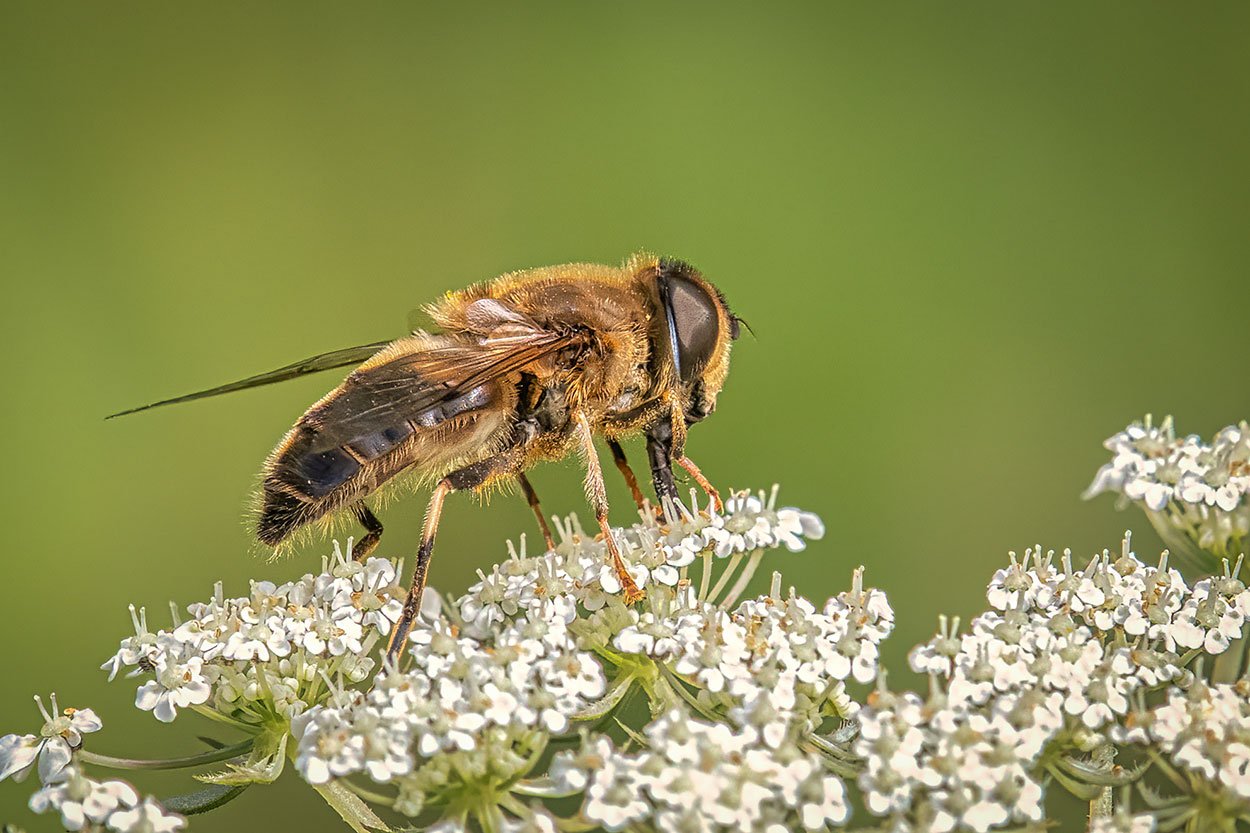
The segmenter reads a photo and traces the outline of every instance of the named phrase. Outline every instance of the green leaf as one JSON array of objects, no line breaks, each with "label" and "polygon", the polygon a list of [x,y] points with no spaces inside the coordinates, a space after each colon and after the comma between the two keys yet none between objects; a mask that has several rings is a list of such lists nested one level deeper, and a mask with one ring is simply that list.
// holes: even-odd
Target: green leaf
[{"label": "green leaf", "polygon": [[230,786],[213,784],[197,791],[169,797],[160,801],[168,809],[186,815],[193,815],[203,813],[217,808],[233,800],[243,793],[247,785]]},{"label": "green leaf", "polygon": [[619,728],[635,743],[641,748],[647,748],[649,744],[646,737],[630,727],[618,718],[615,721]]}]

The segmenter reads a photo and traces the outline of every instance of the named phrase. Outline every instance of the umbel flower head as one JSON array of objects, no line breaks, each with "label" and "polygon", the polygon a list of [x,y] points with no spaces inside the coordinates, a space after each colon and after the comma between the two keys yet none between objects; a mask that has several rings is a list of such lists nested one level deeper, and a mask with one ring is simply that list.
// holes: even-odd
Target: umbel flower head
[{"label": "umbel flower head", "polygon": [[[763,593],[750,583],[764,559],[784,549],[796,553],[824,532],[817,516],[777,505],[773,493],[734,494],[722,509],[668,503],[662,521],[646,513],[636,525],[611,531],[643,600],[628,602],[603,540],[586,534],[575,516],[556,521],[560,542],[547,553],[528,554],[523,540],[461,595],[441,601],[433,591],[400,659],[378,665],[379,646],[400,615],[399,564],[377,557],[358,562],[337,546],[318,572],[284,584],[254,581],[245,595],[228,597],[222,588],[154,631],[144,610],[131,608],[133,630],[103,669],[138,679],[135,704],[167,723],[191,710],[246,738],[165,762],[111,758],[83,748],[85,735],[101,727],[91,711],[41,707],[40,733],[0,738],[0,775],[18,780],[38,769],[43,784],[29,801],[33,811],[59,816],[66,830],[176,832],[187,820],[281,774],[285,761],[356,830],[389,828],[373,808],[409,817],[414,829],[457,831],[824,831],[847,826],[854,805],[891,833],[1044,829],[1048,825],[1046,797],[1060,788],[1092,804],[1089,831],[1228,830],[1250,821],[1250,683],[1243,661],[1250,593],[1240,578],[1242,559],[1223,559],[1214,573],[1188,580],[1163,556],[1149,565],[1133,553],[1130,537],[1087,560],[1034,547],[993,574],[986,588],[987,609],[962,629],[958,619],[941,618],[938,634],[909,653],[911,670],[929,681],[925,693],[890,688],[880,665],[881,645],[894,631],[895,612],[882,592],[864,585],[863,567],[853,570],[850,588],[819,604],[784,586],[777,571]],[[208,787],[159,802],[121,781],[93,779],[87,768],[179,768],[222,762],[224,771],[197,774]],[[1170,794],[1141,780],[1146,771],[1159,772]]]},{"label": "umbel flower head", "polygon": [[160,722],[173,722],[181,709],[207,709],[232,721],[259,727],[276,718],[288,720],[329,695],[324,679],[340,676],[353,683],[369,678],[376,666],[370,650],[400,617],[404,592],[397,584],[397,564],[377,557],[358,563],[336,544],[333,554],[323,560],[323,572],[280,585],[265,581],[253,581],[248,596],[226,597],[219,583],[212,600],[187,607],[188,619],[176,618],[171,628],[150,632],[145,611],[130,610],[135,633],[122,641],[117,653],[101,666],[113,677],[123,668],[131,668],[130,676],[150,676],[136,691],[136,707],[152,712]]},{"label": "umbel flower head", "polygon": [[[503,822],[514,823],[522,798],[542,791],[530,777],[549,744],[606,715],[635,687],[645,691],[656,713],[669,716],[647,730],[660,756],[671,753],[666,744],[689,724],[708,753],[728,735],[742,752],[722,748],[724,783],[759,782],[724,811],[724,829],[734,829],[765,793],[776,809],[754,815],[755,820],[815,819],[809,830],[846,816],[841,782],[823,773],[816,755],[799,744],[829,716],[853,711],[842,681],[874,678],[878,644],[892,630],[893,614],[881,593],[857,586],[820,609],[793,593],[783,596],[777,579],[770,595],[734,604],[766,549],[802,550],[806,538],[824,532],[816,516],[776,506],[773,495],[736,495],[721,512],[670,506],[667,525],[648,520],[617,532],[618,542],[634,580],[648,591],[644,602],[629,607],[606,561],[604,543],[585,535],[574,517],[557,524],[561,539],[554,551],[531,557],[521,547],[413,635],[408,668],[382,668],[369,692],[344,691],[295,719],[299,771],[314,784],[359,775],[396,788],[395,809],[412,816],[440,812],[444,824],[463,824],[467,806],[511,807]],[[628,816],[609,809],[630,782],[623,780],[600,795],[585,777],[587,815],[616,830],[629,818],[676,819],[672,793],[644,790],[629,801],[652,802]],[[643,775],[661,762],[612,751],[619,770]],[[606,736],[592,735],[583,740],[583,749],[618,749]],[[697,758],[672,761],[673,767],[708,764]]]},{"label": "umbel flower head", "polygon": [[1104,445],[1113,454],[1111,461],[1103,465],[1084,494],[1088,498],[1104,492],[1118,492],[1124,502],[1139,504],[1167,542],[1179,551],[1193,554],[1195,549],[1221,556],[1235,556],[1241,553],[1250,530],[1250,425],[1244,422],[1221,429],[1208,444],[1196,435],[1177,437],[1170,415],[1156,426],[1149,415],[1141,422],[1135,422],[1105,441]]},{"label": "umbel flower head", "polygon": [[780,749],[766,742],[754,727],[737,728],[700,719],[685,708],[675,707],[647,725],[638,751],[619,749],[603,736],[586,741],[578,753],[559,753],[552,767],[555,783],[562,789],[587,795],[583,814],[590,821],[613,831],[645,825],[650,829],[728,831],[751,830],[825,830],[844,823],[849,815],[843,782],[825,768],[819,755],[790,744]]},{"label": "umbel flower head", "polygon": [[99,731],[103,724],[91,709],[59,708],[56,695],[51,695],[51,712],[45,706],[41,698],[35,698],[45,722],[37,735],[7,735],[0,739],[0,779],[24,780],[37,765],[42,785],[29,799],[29,808],[36,813],[57,813],[65,830],[73,831],[101,831],[106,829],[120,833],[171,833],[186,825],[183,816],[169,812],[150,796],[141,800],[139,793],[129,784],[120,780],[98,781],[88,776],[78,761],[85,734]]},{"label": "umbel flower head", "polygon": [[[1079,790],[1107,781],[1076,756],[1144,737],[1141,703],[1149,692],[1165,687],[1184,703],[1194,702],[1179,692],[1182,685],[1200,691],[1188,666],[1199,655],[1223,655],[1250,617],[1250,590],[1230,577],[1203,579],[1190,587],[1163,555],[1157,567],[1145,564],[1132,552],[1127,534],[1117,557],[1105,551],[1078,570],[1067,551],[1056,565],[1052,554],[1035,548],[994,575],[986,594],[992,610],[974,618],[967,633],[958,633],[958,621],[943,620],[937,637],[910,652],[912,670],[931,676],[930,696],[877,690],[860,716],[860,736],[854,747],[865,763],[859,781],[868,810],[910,830],[983,830],[1044,820],[1044,781],[1056,779]],[[1159,740],[1174,741],[1182,735],[1191,743],[1187,760],[1216,756],[1203,775],[1233,795],[1250,790],[1250,778],[1236,751],[1225,754],[1249,728],[1244,682],[1237,707],[1225,690],[1217,706],[1206,696],[1189,710],[1173,703]]]}]

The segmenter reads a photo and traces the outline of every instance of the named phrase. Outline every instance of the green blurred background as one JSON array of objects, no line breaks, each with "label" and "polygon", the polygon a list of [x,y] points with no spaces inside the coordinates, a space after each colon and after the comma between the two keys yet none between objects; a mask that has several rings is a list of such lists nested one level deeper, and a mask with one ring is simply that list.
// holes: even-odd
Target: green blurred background
[{"label": "green blurred background", "polygon": [[[0,732],[38,728],[30,695],[55,688],[65,703],[95,706],[107,724],[95,748],[119,754],[176,754],[194,747],[195,719],[167,727],[131,707],[134,685],[94,670],[129,630],[126,603],[147,604],[160,622],[167,601],[204,599],[216,579],[239,591],[250,577],[291,578],[315,567],[323,544],[271,565],[251,550],[242,514],[260,462],[295,417],[338,379],[333,374],[106,423],[105,413],[277,366],[315,352],[402,334],[409,310],[450,289],[512,269],[575,260],[617,262],[639,247],[680,256],[704,269],[759,335],[740,342],[718,414],[691,434],[690,452],[722,487],[783,485],[783,501],[822,513],[829,534],[805,553],[773,561],[804,593],[822,598],[845,587],[856,564],[889,593],[901,622],[886,654],[901,684],[906,648],[930,634],[939,612],[974,614],[989,575],[1011,551],[1039,542],[1089,555],[1133,526],[1147,558],[1160,546],[1141,517],[1078,496],[1105,457],[1100,441],[1144,412],[1175,412],[1182,430],[1206,433],[1250,415],[1246,381],[1250,186],[1250,5],[1173,3],[832,5],[620,4],[318,4],[8,3],[0,7],[0,272],[3,276],[5,559],[0,587]],[[533,521],[519,497],[479,508],[463,497],[450,502],[432,571],[437,588],[458,590]],[[332,830],[332,815],[289,778],[194,823],[198,831],[255,830],[278,817]],[[582,510],[578,470],[570,463],[533,473],[549,512]],[[407,555],[418,535],[423,496],[389,507],[384,552]],[[0,783],[0,817],[39,831],[57,826],[22,809],[30,789]],[[609,469],[618,520],[629,520],[628,493]],[[162,792],[170,779],[137,779]]]}]

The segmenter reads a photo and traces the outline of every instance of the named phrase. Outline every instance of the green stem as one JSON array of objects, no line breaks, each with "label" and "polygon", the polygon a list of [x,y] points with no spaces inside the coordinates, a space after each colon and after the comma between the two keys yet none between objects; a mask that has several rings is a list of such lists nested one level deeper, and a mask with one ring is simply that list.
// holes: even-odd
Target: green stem
[{"label": "green stem", "polygon": [[363,800],[387,807],[392,807],[397,799],[393,796],[389,796],[369,790],[343,778],[340,782],[349,790]]},{"label": "green stem", "polygon": [[677,695],[689,705],[697,713],[711,721],[718,722],[722,719],[699,702],[696,696],[690,693],[685,682],[674,672],[662,663],[657,663],[662,675],[660,681],[664,683],[667,689]]},{"label": "green stem", "polygon": [[85,763],[116,769],[145,770],[178,769],[214,763],[243,755],[251,751],[256,739],[251,739],[239,743],[193,755],[166,759],[148,760],[116,757],[80,750],[77,754],[78,758]]},{"label": "green stem", "polygon": [[755,573],[764,554],[764,550],[755,550],[749,557],[746,565],[722,602],[722,606],[727,609],[732,607],[740,596]]},{"label": "green stem", "polygon": [[1250,643],[1250,638],[1244,636],[1231,642],[1226,651],[1215,659],[1212,669],[1211,680],[1215,683],[1234,683],[1241,678],[1247,644]]},{"label": "green stem", "polygon": [[243,731],[254,734],[259,731],[261,727],[253,723],[248,723],[225,715],[213,709],[203,705],[195,705],[190,708],[197,713],[211,720],[232,726]]},{"label": "green stem", "polygon": [[[1090,828],[1093,830],[1095,819],[1108,818],[1115,811],[1115,798],[1110,787],[1103,787],[1095,799],[1090,801]],[[1104,743],[1090,755],[1091,760],[1098,768],[1110,773],[1111,767],[1115,762],[1115,747],[1109,743]]]},{"label": "green stem", "polygon": [[708,598],[708,593],[710,589],[710,582],[712,570],[712,564],[713,554],[709,551],[705,551],[702,555],[702,574],[698,599],[705,602]]},{"label": "green stem", "polygon": [[744,553],[735,553],[730,557],[728,565],[724,569],[721,574],[706,600],[706,601],[714,603],[716,599],[725,588],[733,574],[744,557]]}]

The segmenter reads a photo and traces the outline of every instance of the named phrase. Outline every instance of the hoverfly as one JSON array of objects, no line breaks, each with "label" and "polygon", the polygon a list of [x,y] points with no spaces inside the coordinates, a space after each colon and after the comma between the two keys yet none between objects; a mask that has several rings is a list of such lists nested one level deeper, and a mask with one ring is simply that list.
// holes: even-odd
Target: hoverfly
[{"label": "hoverfly", "polygon": [[303,527],[350,512],[367,531],[353,550],[359,560],[376,548],[384,529],[365,499],[409,475],[433,485],[411,583],[401,617],[390,637],[387,656],[397,656],[418,613],[444,499],[453,491],[480,491],[509,480],[517,481],[537,517],[547,548],[555,544],[526,471],[538,462],[557,460],[577,451],[586,466],[585,489],[628,604],[643,596],[627,571],[608,525],[608,502],[594,437],[603,436],[641,511],[646,502],[619,442],[624,436],[644,433],[657,498],[677,499],[672,463],[686,470],[719,508],[719,494],[685,452],[687,428],[712,413],[727,374],[731,341],[738,337],[740,320],[731,313],[721,293],[694,268],[680,261],[638,253],[620,267],[580,263],[514,272],[445,296],[425,309],[439,330],[327,353],[230,384],[122,412],[115,416],[294,378],[303,374],[361,363],[347,378],[300,417],[264,463],[256,536],[264,545],[278,546]]}]

